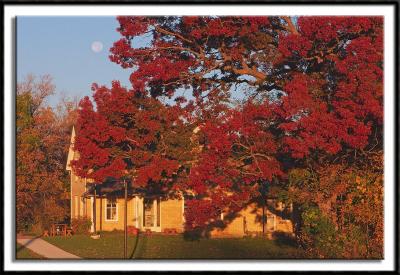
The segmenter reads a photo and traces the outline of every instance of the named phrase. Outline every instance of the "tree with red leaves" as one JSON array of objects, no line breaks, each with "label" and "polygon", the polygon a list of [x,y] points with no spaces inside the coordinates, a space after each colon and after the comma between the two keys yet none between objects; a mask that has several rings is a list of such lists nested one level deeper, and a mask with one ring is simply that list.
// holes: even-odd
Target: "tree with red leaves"
[{"label": "tree with red leaves", "polygon": [[[381,136],[383,112],[382,103],[383,98],[382,63],[383,50],[382,39],[383,33],[382,18],[370,17],[299,17],[298,22],[299,33],[295,35],[288,35],[284,37],[280,47],[288,63],[292,63],[291,68],[295,68],[288,76],[282,87],[285,94],[279,107],[281,116],[284,121],[280,126],[285,132],[285,144],[294,158],[302,158],[318,152],[320,158],[326,156],[336,156],[344,151],[364,150],[373,143],[369,144],[369,138],[373,135]],[[307,51],[297,49],[294,45],[308,45]]]},{"label": "tree with red leaves", "polygon": [[[194,98],[185,105],[188,111],[198,110],[197,117],[208,145],[204,146],[197,165],[192,169],[189,184],[198,195],[213,190],[213,186],[230,190],[235,194],[241,194],[237,188],[239,182],[244,195],[249,183],[270,181],[274,177],[284,176],[283,167],[288,171],[292,167],[317,164],[323,162],[351,162],[355,152],[373,148],[377,143],[371,142],[372,136],[381,141],[382,119],[382,18],[376,17],[204,17],[129,17],[118,17],[122,37],[111,49],[110,59],[125,68],[135,68],[130,79],[133,87],[139,91],[149,93],[155,97],[172,97],[183,89],[191,91]],[[245,103],[234,110],[220,102],[228,102],[233,90],[243,90]],[[136,47],[132,38],[145,35],[152,37],[148,45]],[[243,195],[243,202],[250,198]],[[257,193],[253,190],[250,197]]]},{"label": "tree with red leaves", "polygon": [[[166,95],[171,96],[179,89],[191,89],[197,99],[223,92],[227,92],[233,85],[246,84],[259,86],[266,84],[267,72],[271,66],[277,49],[274,41],[277,37],[277,31],[273,26],[279,29],[289,28],[277,18],[257,17],[123,17],[117,17],[121,26],[117,29],[123,37],[115,43],[111,50],[110,59],[125,68],[135,68],[130,79],[133,87],[141,91],[147,90],[154,96]],[[153,37],[149,45],[142,47],[137,47],[133,43],[133,37],[149,35]],[[251,78],[241,78],[246,74]]]},{"label": "tree with red leaves", "polygon": [[73,148],[78,151],[80,155],[79,159],[71,163],[79,176],[89,178],[101,183],[109,177],[119,179],[126,176],[134,178],[134,188],[144,193],[154,192],[167,194],[180,184],[190,162],[190,127],[182,118],[180,109],[173,106],[165,106],[158,100],[138,92],[121,87],[119,82],[115,81],[110,89],[104,86],[93,85],[95,108],[88,96],[80,102],[79,117],[76,125],[78,134]]},{"label": "tree with red leaves", "polygon": [[[189,226],[191,218],[198,218],[204,221],[220,212],[222,208],[239,209],[251,198],[251,194],[257,191],[257,183],[272,179],[276,175],[281,174],[280,165],[275,158],[277,148],[275,140],[266,128],[271,115],[270,110],[261,108],[251,103],[242,108],[250,112],[244,115],[242,110],[230,111],[230,90],[239,85],[264,89],[268,69],[275,60],[274,56],[277,50],[274,40],[279,33],[272,26],[283,30],[288,30],[293,27],[291,22],[287,17],[282,22],[277,18],[255,17],[153,17],[118,17],[120,24],[118,31],[122,34],[123,38],[116,42],[111,50],[110,59],[125,68],[135,68],[130,79],[133,87],[143,93],[148,93],[154,97],[176,97],[180,90],[190,90],[192,98],[184,104],[187,114],[193,114],[193,121],[200,126],[202,138],[205,143],[190,174],[187,186],[199,201],[192,201],[194,206],[205,202],[202,198],[207,197],[212,201],[213,207],[204,212],[207,217],[185,215]],[[132,43],[134,36],[152,35],[151,44],[145,47],[137,47]],[[187,201],[187,213],[190,213],[191,202]],[[265,138],[271,139],[269,143],[263,142]],[[195,225],[203,225],[194,221]],[[245,185],[240,184],[245,181]]]},{"label": "tree with red leaves", "polygon": [[190,210],[193,205],[197,210],[200,204],[209,205],[211,200],[212,206],[207,212],[207,216],[217,216],[221,211],[227,213],[239,211],[255,198],[262,197],[262,190],[276,178],[283,176],[281,165],[277,158],[278,148],[277,140],[269,129],[274,117],[270,109],[251,103],[246,103],[242,108],[238,108],[227,113],[224,120],[209,121],[200,127],[201,133],[201,151],[198,157],[198,162],[192,167],[188,182],[188,189],[193,190],[198,201],[191,200],[187,206],[188,210],[186,228],[193,228],[204,225],[205,218],[201,215],[191,215]]},{"label": "tree with red leaves", "polygon": [[[128,169],[137,173],[139,183],[161,182],[183,171],[181,188],[187,188],[194,199],[187,202],[186,220],[189,228],[208,225],[222,211],[237,211],[253,199],[259,198],[264,187],[277,183],[292,191],[291,174],[300,170],[323,175],[323,169],[335,171],[338,164],[346,171],[359,171],[372,164],[369,155],[382,155],[383,97],[383,44],[383,22],[381,17],[223,17],[217,16],[175,17],[140,17],[120,16],[118,30],[122,36],[111,48],[110,60],[133,71],[130,78],[133,90],[128,90],[115,83],[111,89],[95,86],[96,111],[87,98],[81,104],[81,137],[76,147],[84,156],[75,164],[81,176],[89,175],[99,180],[107,176],[121,176],[121,170]],[[182,169],[182,159],[166,150],[180,143],[173,139],[164,148],[166,131],[185,129],[185,122],[198,127],[196,149],[187,145],[192,131],[185,131],[185,144],[180,152],[186,152],[184,161],[193,157],[191,164]],[[321,201],[326,194],[333,194],[334,200],[352,195],[335,192],[336,184],[326,184],[318,180],[325,190],[319,189]],[[134,37],[149,37],[147,44],[136,45]],[[176,103],[173,107],[160,103],[165,98],[174,99]],[[381,177],[379,165],[375,161],[377,178]],[[232,98],[240,92],[240,101],[235,103]],[[303,186],[303,190],[312,190]]]},{"label": "tree with red leaves", "polygon": [[[180,89],[191,89],[198,106],[202,101],[211,99],[222,100],[214,94],[228,93],[239,85],[244,85],[250,90],[249,100],[258,98],[266,108],[274,108],[274,112],[280,115],[278,128],[285,134],[284,143],[294,158],[302,158],[318,150],[326,152],[331,155],[338,153],[343,147],[361,149],[367,147],[369,135],[382,124],[382,48],[383,26],[382,17],[300,17],[296,19],[287,17],[123,17],[117,17],[121,26],[117,29],[123,37],[111,48],[110,59],[123,67],[135,68],[130,79],[133,87],[139,91],[148,92],[154,96],[172,96]],[[138,48],[132,44],[133,37],[151,35],[152,39],[149,45]]]}]

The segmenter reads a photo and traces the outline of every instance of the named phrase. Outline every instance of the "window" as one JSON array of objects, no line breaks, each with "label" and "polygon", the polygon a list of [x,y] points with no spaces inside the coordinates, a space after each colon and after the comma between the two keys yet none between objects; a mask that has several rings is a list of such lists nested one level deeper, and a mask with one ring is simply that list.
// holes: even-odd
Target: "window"
[{"label": "window", "polygon": [[109,221],[116,221],[118,220],[117,203],[116,199],[114,198],[108,198],[106,202],[106,220]]}]

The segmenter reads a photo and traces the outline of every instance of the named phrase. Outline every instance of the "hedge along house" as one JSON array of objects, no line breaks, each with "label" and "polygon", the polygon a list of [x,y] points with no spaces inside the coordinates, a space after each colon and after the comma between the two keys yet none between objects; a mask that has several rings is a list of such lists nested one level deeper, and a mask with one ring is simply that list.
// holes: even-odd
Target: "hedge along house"
[{"label": "hedge along house", "polygon": [[[101,231],[124,230],[124,184],[119,180],[111,178],[102,183],[96,183],[87,179],[77,176],[69,163],[79,158],[79,153],[72,149],[76,134],[74,127],[72,133],[66,168],[69,172],[71,181],[70,187],[71,199],[70,203],[71,211],[71,218],[87,217],[92,221],[91,232]],[[211,228],[210,235],[214,237],[228,237],[260,234],[264,232],[267,236],[271,236],[274,232],[280,232],[293,234],[294,230],[293,223],[293,206],[281,203],[275,198],[270,196],[261,203],[252,202],[239,212],[232,215],[221,212],[220,220],[213,223],[222,225]],[[154,193],[145,195],[144,190],[138,190],[132,187],[128,181],[127,222],[127,226],[134,226],[141,231],[164,232],[172,229],[180,233],[184,231],[185,217],[184,219],[185,200],[183,196],[172,198],[165,198]]]}]

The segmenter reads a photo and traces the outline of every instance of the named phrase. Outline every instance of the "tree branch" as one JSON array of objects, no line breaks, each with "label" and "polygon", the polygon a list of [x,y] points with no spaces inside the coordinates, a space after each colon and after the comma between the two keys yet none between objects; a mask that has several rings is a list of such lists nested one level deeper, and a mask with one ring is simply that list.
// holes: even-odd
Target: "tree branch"
[{"label": "tree branch", "polygon": [[188,39],[187,39],[181,35],[167,30],[162,28],[158,26],[155,26],[155,30],[161,33],[168,35],[174,36],[184,41],[192,44],[194,42],[192,41]]},{"label": "tree branch", "polygon": [[290,17],[288,16],[283,16],[282,18],[284,19],[287,24],[286,29],[287,30],[292,33],[292,34],[297,35],[299,34]]}]

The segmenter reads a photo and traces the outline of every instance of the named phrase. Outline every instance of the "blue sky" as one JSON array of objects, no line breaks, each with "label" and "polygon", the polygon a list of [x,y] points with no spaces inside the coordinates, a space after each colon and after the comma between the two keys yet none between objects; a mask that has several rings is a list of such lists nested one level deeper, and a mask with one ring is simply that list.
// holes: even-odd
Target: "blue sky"
[{"label": "blue sky", "polygon": [[[124,86],[129,86],[129,76],[132,71],[128,69],[124,69],[108,59],[110,46],[121,37],[116,30],[118,23],[115,17],[75,17],[71,16],[57,17],[30,16],[17,18],[17,82],[22,81],[29,73],[37,76],[48,74],[52,75],[56,89],[56,94],[48,99],[48,103],[53,106],[57,105],[62,93],[68,96],[82,98],[86,95],[91,95],[91,84],[95,82],[101,85],[111,85],[111,80],[119,80]],[[95,41],[103,42],[103,50],[98,53],[92,52],[91,45]]]},{"label": "blue sky", "polygon": [[[119,80],[123,86],[130,87],[129,77],[133,69],[124,69],[108,59],[109,50],[113,43],[121,38],[116,29],[119,25],[115,17],[107,16],[86,16],[82,17],[72,16],[18,16],[17,21],[17,82],[23,81],[28,74],[39,76],[50,73],[56,86],[56,94],[50,97],[47,102],[52,106],[56,106],[63,95],[72,98],[76,97],[79,99],[92,94],[91,87],[92,83],[110,86],[112,80]],[[151,37],[136,37],[132,43],[138,48],[150,42]],[[232,90],[233,97],[240,99],[244,96],[244,86]],[[103,45],[102,51],[97,53],[90,48],[94,41],[100,41]]]}]

